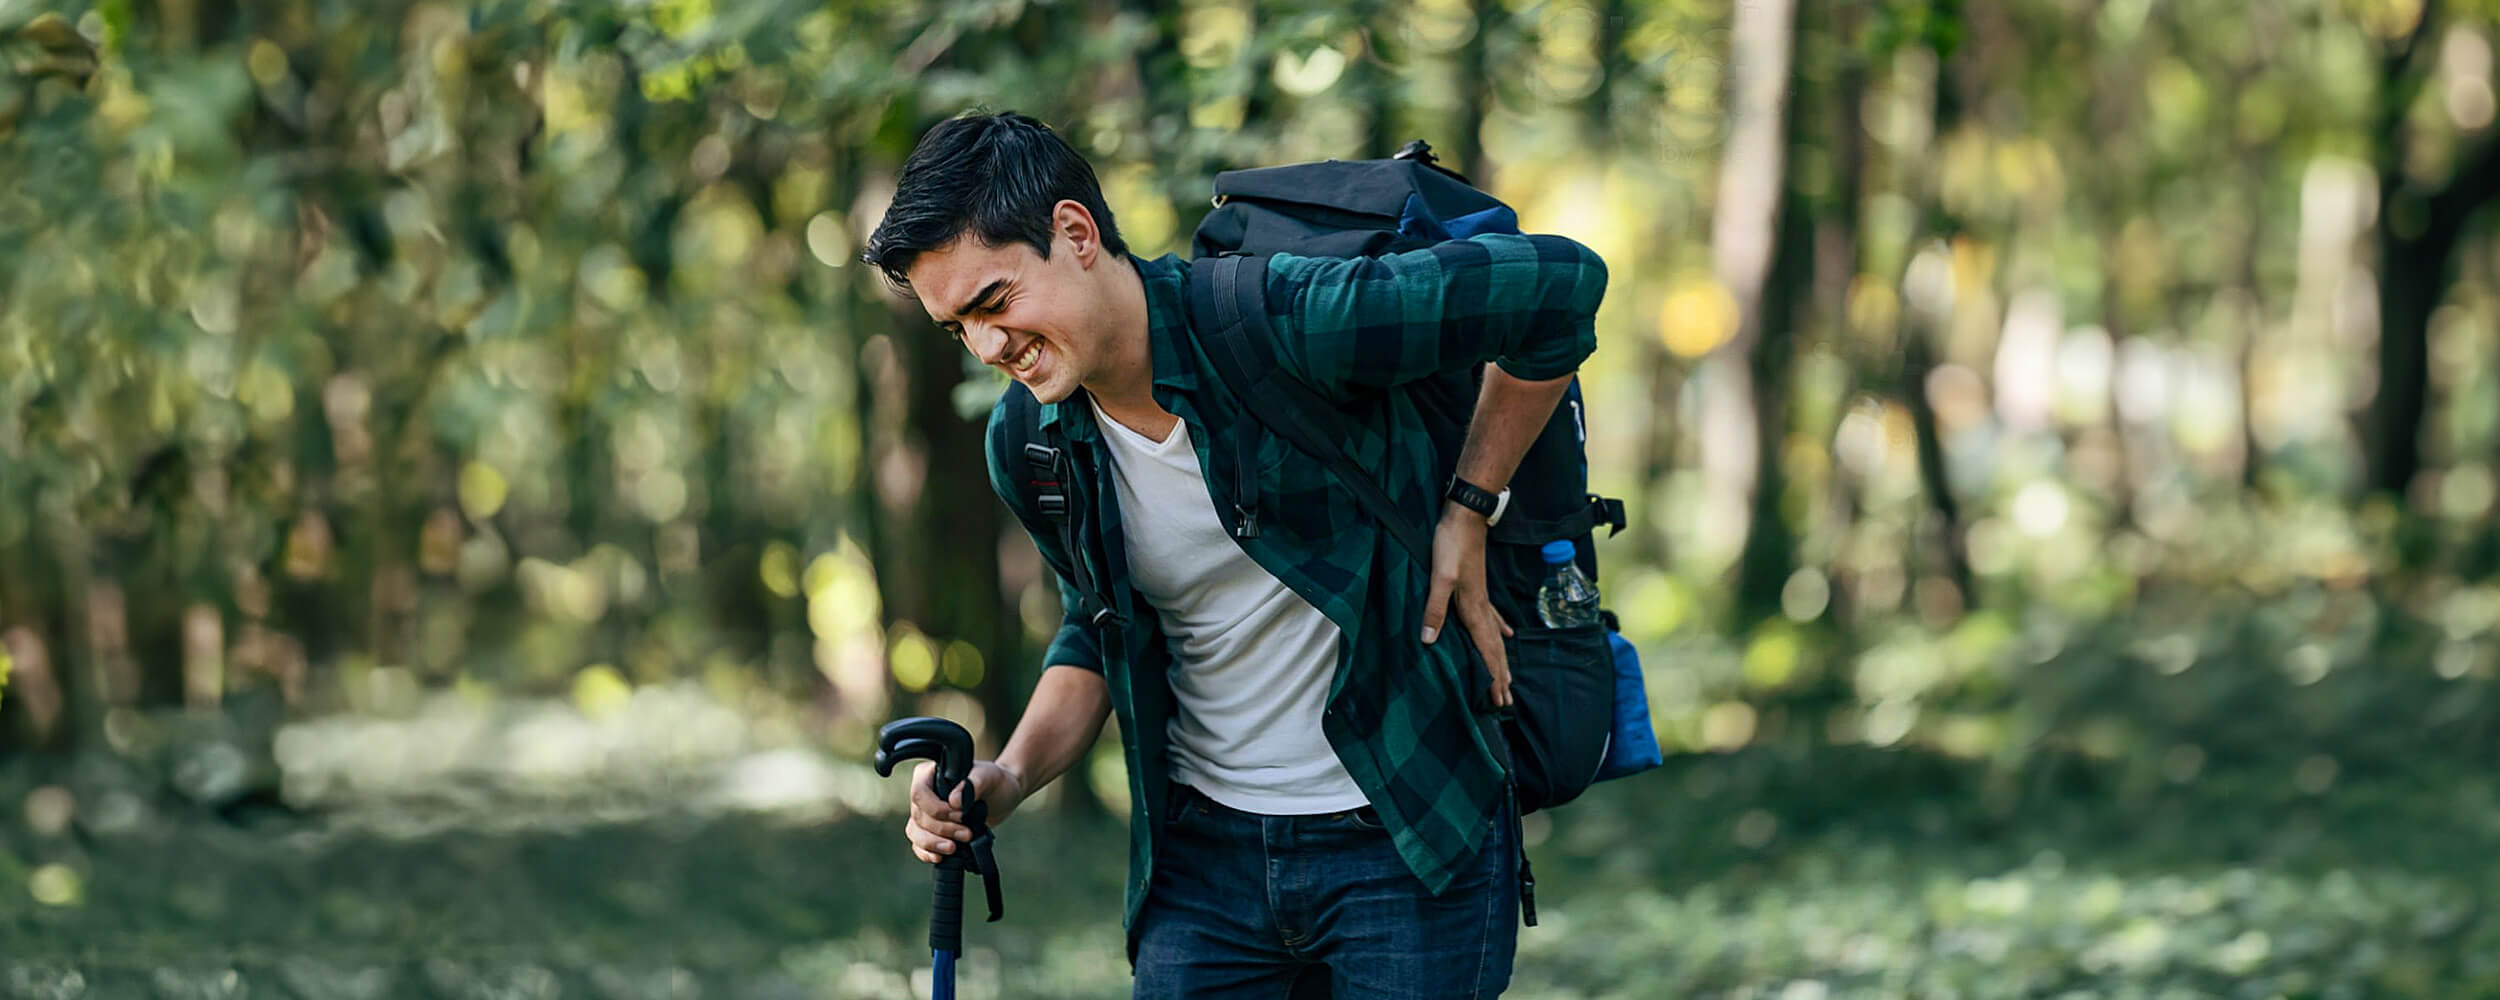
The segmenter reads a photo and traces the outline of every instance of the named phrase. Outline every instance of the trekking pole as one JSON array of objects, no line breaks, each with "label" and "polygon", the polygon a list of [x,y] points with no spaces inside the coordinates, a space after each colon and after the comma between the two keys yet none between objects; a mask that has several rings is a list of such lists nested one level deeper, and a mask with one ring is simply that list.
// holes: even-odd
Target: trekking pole
[{"label": "trekking pole", "polygon": [[944,802],[958,785],[966,785],[963,821],[973,834],[967,849],[950,852],[935,865],[930,940],[933,958],[932,1000],[955,1000],[954,964],[962,949],[961,935],[963,876],[968,872],[983,877],[991,923],[1003,916],[1002,894],[993,848],[994,838],[986,823],[987,808],[966,782],[974,760],[971,737],[960,725],[942,718],[916,717],[894,721],[880,730],[873,763],[880,776],[890,776],[895,765],[905,759],[924,758],[935,762],[930,789]]}]

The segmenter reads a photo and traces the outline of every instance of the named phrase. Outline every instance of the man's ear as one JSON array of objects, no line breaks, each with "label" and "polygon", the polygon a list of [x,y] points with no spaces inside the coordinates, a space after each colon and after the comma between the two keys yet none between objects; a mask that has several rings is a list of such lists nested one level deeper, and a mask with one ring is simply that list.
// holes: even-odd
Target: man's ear
[{"label": "man's ear", "polygon": [[1088,268],[1099,258],[1101,249],[1100,234],[1090,213],[1084,206],[1070,199],[1063,199],[1054,205],[1053,220],[1054,237],[1069,240],[1080,266]]}]

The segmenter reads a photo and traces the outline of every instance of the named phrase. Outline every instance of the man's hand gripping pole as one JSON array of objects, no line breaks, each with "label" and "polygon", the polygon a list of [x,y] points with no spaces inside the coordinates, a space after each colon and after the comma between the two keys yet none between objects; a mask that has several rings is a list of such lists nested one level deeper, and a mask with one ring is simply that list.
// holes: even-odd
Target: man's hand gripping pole
[{"label": "man's hand gripping pole", "polygon": [[890,776],[896,763],[922,757],[935,762],[931,788],[941,801],[947,801],[958,785],[964,785],[963,821],[973,834],[967,850],[948,853],[937,863],[930,940],[932,949],[958,955],[961,951],[962,884],[966,871],[983,877],[991,922],[1003,917],[1003,899],[994,852],[994,837],[986,823],[987,805],[976,797],[967,779],[974,762],[972,739],[959,724],[942,718],[918,717],[894,721],[880,729],[873,763],[880,776]]}]

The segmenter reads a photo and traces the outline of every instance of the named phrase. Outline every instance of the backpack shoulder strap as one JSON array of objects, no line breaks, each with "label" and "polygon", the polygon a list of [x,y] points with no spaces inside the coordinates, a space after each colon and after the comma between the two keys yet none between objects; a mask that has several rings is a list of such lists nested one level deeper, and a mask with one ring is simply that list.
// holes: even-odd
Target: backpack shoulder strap
[{"label": "backpack shoulder strap", "polygon": [[1021,508],[1049,524],[1072,571],[1070,580],[1080,599],[1079,615],[1098,625],[1118,617],[1109,606],[1108,597],[1091,571],[1078,521],[1090,509],[1066,439],[1041,427],[1040,405],[1022,385],[1011,385],[1001,404],[1005,409],[1001,442],[1007,452],[1000,457],[1009,470]]},{"label": "backpack shoulder strap", "polygon": [[[1431,547],[1421,527],[1400,514],[1375,477],[1358,467],[1337,443],[1346,437],[1335,406],[1282,368],[1277,359],[1266,306],[1264,256],[1226,256],[1199,260],[1190,272],[1191,301],[1201,342],[1218,378],[1238,398],[1255,423],[1284,438],[1307,455],[1325,463],[1373,520],[1382,525],[1419,564],[1431,565]],[[1244,473],[1236,487],[1245,492],[1256,488],[1247,456],[1253,451],[1246,441],[1235,444]]]}]

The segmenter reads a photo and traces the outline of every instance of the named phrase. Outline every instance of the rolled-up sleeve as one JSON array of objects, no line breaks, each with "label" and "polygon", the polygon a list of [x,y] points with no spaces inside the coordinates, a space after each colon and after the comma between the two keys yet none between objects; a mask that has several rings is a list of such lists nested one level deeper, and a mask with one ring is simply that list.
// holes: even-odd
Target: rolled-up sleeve
[{"label": "rolled-up sleeve", "polygon": [[1063,614],[1062,623],[1045,653],[1044,667],[1062,665],[1075,666],[1100,674],[1103,670],[1097,630],[1075,616],[1074,610],[1080,606],[1073,587],[1066,582],[1066,577],[1053,566],[1053,573],[1058,576],[1063,609],[1070,609]]},{"label": "rolled-up sleeve", "polygon": [[1318,389],[1381,388],[1489,361],[1522,380],[1545,380],[1570,374],[1595,350],[1594,318],[1606,289],[1605,263],[1586,247],[1563,236],[1486,234],[1399,254],[1362,258],[1313,258],[1279,253],[1270,260],[1268,292],[1278,331],[1279,361]]},{"label": "rolled-up sleeve", "polygon": [[990,483],[997,496],[1006,504],[1038,549],[1058,585],[1063,611],[1062,623],[1046,651],[1043,667],[1066,665],[1102,673],[1102,656],[1096,630],[1077,616],[1081,603],[1075,588],[1069,581],[1074,577],[1069,555],[1062,547],[1054,524],[1030,507],[1009,470],[1022,458],[1010,456],[1007,410],[1003,407],[994,408],[986,436],[986,456]]}]

